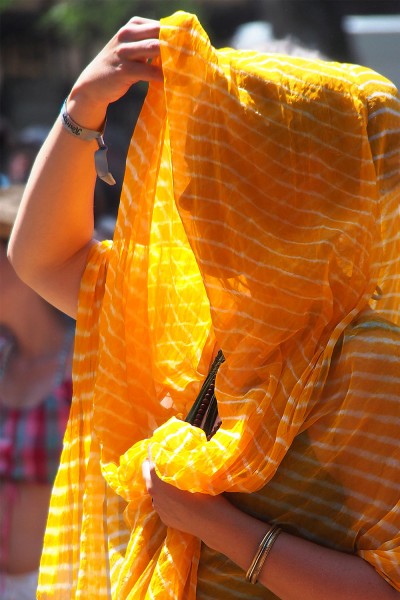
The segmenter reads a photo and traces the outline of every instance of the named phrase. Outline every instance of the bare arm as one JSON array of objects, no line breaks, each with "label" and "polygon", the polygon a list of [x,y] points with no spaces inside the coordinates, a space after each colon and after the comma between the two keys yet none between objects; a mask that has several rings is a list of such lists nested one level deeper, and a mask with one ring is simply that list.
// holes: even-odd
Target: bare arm
[{"label": "bare arm", "polygon": [[[278,537],[260,573],[259,581],[282,600],[378,600],[400,600],[400,593],[395,590],[365,561],[359,557],[329,549],[283,532]],[[202,539],[206,545],[225,555],[243,569],[243,578],[250,565],[260,542],[267,530],[266,524],[242,512],[232,505],[222,496],[215,497],[182,491],[164,482],[158,478],[153,468],[147,460],[143,465],[143,474],[148,491],[153,498],[154,507],[164,524],[191,534]]]},{"label": "bare arm", "polygon": [[[83,141],[70,135],[57,120],[39,153],[26,187],[9,246],[9,257],[16,271],[24,281],[50,302],[71,316],[75,316],[80,282],[90,248],[93,243],[93,200],[95,180],[94,153],[97,148],[97,141]],[[82,73],[70,92],[67,103],[68,112],[75,121],[87,129],[100,130],[104,122],[108,105],[125,94],[131,85],[140,80],[162,80],[161,70],[147,62],[159,54],[159,22],[135,17],[118,32]]]}]

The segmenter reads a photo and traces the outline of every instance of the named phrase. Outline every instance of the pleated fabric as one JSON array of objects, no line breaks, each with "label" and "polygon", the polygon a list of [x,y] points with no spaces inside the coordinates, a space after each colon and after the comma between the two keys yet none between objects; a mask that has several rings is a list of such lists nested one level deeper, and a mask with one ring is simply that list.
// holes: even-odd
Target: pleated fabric
[{"label": "pleated fabric", "polygon": [[[150,451],[160,477],[178,488],[215,495],[225,491],[248,494],[264,487],[275,475],[297,436],[319,421],[323,399],[312,390],[325,387],[334,349],[346,328],[368,308],[376,318],[400,326],[399,152],[400,102],[393,83],[364,67],[228,49],[215,50],[195,17],[181,12],[163,20],[160,37],[164,85],[152,83],[131,142],[114,242],[94,247],[81,285],[74,366],[74,400],[59,472],[54,488],[41,565],[39,599],[195,599],[200,541],[174,530],[166,530],[154,512],[141,475],[141,465]],[[205,378],[215,347],[222,348],[226,359],[217,376],[216,391],[222,426],[208,443],[202,431],[182,421]],[[385,569],[372,551],[364,556],[385,576]],[[360,377],[360,397],[369,390],[368,377]],[[400,573],[395,581],[392,570],[386,577],[400,590]],[[351,372],[353,361],[343,353],[341,359]],[[368,411],[379,411],[379,403],[369,402]],[[391,553],[398,563],[400,543]],[[330,442],[331,460],[338,454]],[[364,362],[366,374],[373,363]]]}]

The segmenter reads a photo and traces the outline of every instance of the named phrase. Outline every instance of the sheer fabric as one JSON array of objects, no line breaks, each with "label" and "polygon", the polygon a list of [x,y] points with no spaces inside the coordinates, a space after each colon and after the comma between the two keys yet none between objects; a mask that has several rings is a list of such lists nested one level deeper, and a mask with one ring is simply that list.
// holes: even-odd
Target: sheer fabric
[{"label": "sheer fabric", "polygon": [[[199,541],[161,525],[145,490],[140,467],[150,448],[160,478],[180,488],[212,494],[257,492],[273,478],[297,435],[308,430],[320,417],[322,397],[312,391],[324,387],[336,343],[347,326],[368,306],[376,317],[399,325],[400,274],[399,269],[399,159],[400,105],[394,85],[368,68],[275,55],[214,49],[196,18],[181,12],[161,21],[161,59],[166,85],[152,83],[131,143],[114,242],[94,247],[82,282],[74,368],[74,401],[50,512],[41,567],[39,598],[195,599]],[[216,389],[222,426],[209,443],[202,432],[182,421],[206,375],[215,345],[223,349],[226,360],[218,373]],[[399,556],[399,539],[388,541],[393,556]],[[367,559],[384,573],[373,552]],[[367,409],[379,412],[379,403],[370,402]],[[367,376],[361,394],[370,389]],[[400,578],[390,582],[400,589]]]}]

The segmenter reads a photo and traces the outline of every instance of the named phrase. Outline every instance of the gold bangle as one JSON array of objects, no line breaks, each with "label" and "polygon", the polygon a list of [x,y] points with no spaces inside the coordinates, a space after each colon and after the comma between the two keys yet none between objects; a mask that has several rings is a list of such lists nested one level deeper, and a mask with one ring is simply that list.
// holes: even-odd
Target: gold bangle
[{"label": "gold bangle", "polygon": [[272,525],[262,539],[260,543],[256,553],[250,566],[246,574],[246,580],[250,581],[257,564],[261,557],[265,546],[268,542],[271,535],[276,529],[276,525]]},{"label": "gold bangle", "polygon": [[266,559],[276,539],[281,532],[281,528],[277,525],[273,525],[268,531],[262,539],[257,551],[249,568],[246,574],[246,580],[253,584],[257,583],[258,577]]},{"label": "gold bangle", "polygon": [[251,583],[256,584],[258,580],[259,575],[267,557],[274,543],[282,530],[278,526],[270,537],[264,549],[264,551],[256,567],[253,572],[251,579]]}]

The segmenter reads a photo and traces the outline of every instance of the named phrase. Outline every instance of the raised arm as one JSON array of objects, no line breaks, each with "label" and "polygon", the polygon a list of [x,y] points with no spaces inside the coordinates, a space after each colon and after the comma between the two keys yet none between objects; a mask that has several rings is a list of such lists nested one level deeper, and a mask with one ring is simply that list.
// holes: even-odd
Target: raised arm
[{"label": "raised arm", "polygon": [[[96,140],[84,141],[70,134],[57,119],[36,160],[26,187],[19,212],[9,244],[9,257],[17,273],[23,280],[51,303],[71,316],[75,316],[80,282],[90,248],[93,243],[93,200],[96,175],[94,164],[94,153],[98,147]],[[83,128],[99,131],[103,126],[108,105],[123,96],[134,82],[140,81],[162,80],[161,68],[152,65],[150,61],[159,54],[159,22],[134,16],[110,41],[81,74],[71,90],[67,100],[67,110],[71,118]]]}]

